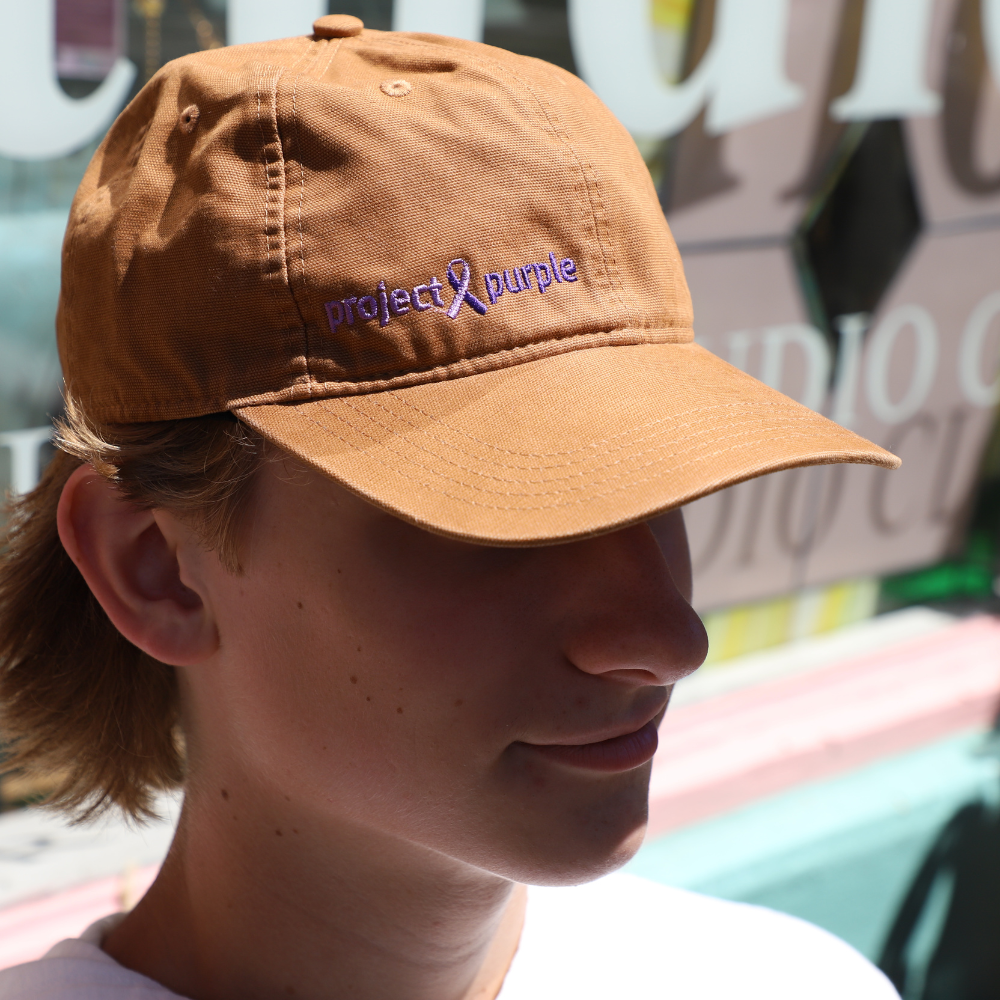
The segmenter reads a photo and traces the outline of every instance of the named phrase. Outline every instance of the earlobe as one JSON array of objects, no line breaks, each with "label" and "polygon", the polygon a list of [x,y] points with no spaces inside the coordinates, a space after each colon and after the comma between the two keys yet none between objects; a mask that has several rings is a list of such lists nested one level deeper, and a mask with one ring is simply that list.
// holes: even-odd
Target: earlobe
[{"label": "earlobe", "polygon": [[64,487],[56,516],[61,543],[114,625],[125,638],[158,660],[176,666],[191,666],[209,657],[218,647],[218,632],[203,595],[185,584],[181,577],[181,549],[198,545],[192,533],[180,529],[168,538],[163,522],[177,528],[176,520],[161,513],[143,509],[124,500],[116,488],[87,464],[75,471]]}]

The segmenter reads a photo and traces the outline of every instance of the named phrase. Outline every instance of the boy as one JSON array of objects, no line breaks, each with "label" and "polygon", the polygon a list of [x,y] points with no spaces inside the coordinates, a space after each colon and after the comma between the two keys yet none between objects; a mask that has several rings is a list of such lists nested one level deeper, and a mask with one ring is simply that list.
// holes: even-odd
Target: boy
[{"label": "boy", "polygon": [[[644,832],[650,763],[672,686],[704,659],[706,636],[690,606],[690,574],[680,505],[705,493],[772,470],[831,461],[896,466],[894,457],[729,367],[692,343],[690,305],[679,259],[643,164],[629,137],[580,80],[549,65],[469,42],[366,31],[356,18],[318,20],[312,37],[200,53],[165,66],[114,124],[79,189],[67,231],[58,326],[68,399],[56,458],[39,489],[15,508],[1,597],[4,724],[19,763],[64,774],[59,804],[86,813],[111,805],[141,817],[154,790],[184,784],[185,804],[175,840],[154,887],[129,915],[112,917],[37,962],[0,974],[0,997],[404,998],[895,996],[885,979],[845,945],[794,919],[612,875],[636,851]],[[657,541],[645,520],[662,513]]]}]

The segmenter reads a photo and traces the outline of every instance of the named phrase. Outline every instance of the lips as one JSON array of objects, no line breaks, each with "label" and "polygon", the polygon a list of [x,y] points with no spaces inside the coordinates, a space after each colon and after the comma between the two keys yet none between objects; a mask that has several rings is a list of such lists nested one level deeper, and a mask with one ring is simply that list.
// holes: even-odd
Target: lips
[{"label": "lips", "polygon": [[628,771],[641,766],[651,760],[658,746],[657,719],[654,718],[636,731],[597,742],[578,744],[521,744],[533,752],[554,762],[586,770],[609,773]]}]

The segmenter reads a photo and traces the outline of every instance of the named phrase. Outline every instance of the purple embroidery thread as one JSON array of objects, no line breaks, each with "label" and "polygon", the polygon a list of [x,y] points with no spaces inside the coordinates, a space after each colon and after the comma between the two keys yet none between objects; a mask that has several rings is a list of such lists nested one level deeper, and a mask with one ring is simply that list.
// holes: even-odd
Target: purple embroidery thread
[{"label": "purple embroidery thread", "polygon": [[[398,287],[387,293],[385,281],[379,281],[374,295],[352,296],[323,303],[332,333],[342,325],[355,325],[355,313],[360,320],[371,321],[377,317],[381,327],[387,326],[392,317],[406,314],[412,309],[421,312],[434,308],[444,311],[449,318],[456,319],[465,303],[481,316],[486,314],[488,306],[469,290],[472,269],[464,258],[455,258],[447,266],[446,277],[455,294],[446,309],[440,293],[444,286],[435,275],[427,284],[418,284],[410,291]],[[531,287],[531,271],[535,276],[539,293],[543,294],[553,283],[576,282],[578,278],[576,263],[571,257],[557,261],[553,252],[547,251],[549,263],[537,262],[498,272],[489,272],[484,275],[484,285],[490,304],[495,305],[506,289],[515,294]],[[425,293],[429,295],[430,302],[422,298]],[[455,273],[460,266],[460,274]]]},{"label": "purple embroidery thread", "polygon": [[343,323],[345,318],[343,303],[337,300],[325,303],[325,306],[332,333],[335,332],[338,326]]},{"label": "purple embroidery thread", "polygon": [[519,293],[524,289],[521,281],[519,269],[515,268],[513,269],[516,282],[516,288],[511,282],[510,272],[506,270],[503,271],[504,284],[511,293]]},{"label": "purple embroidery thread", "polygon": [[378,314],[378,304],[376,298],[370,295],[361,297],[357,301],[357,311],[359,316],[365,320],[373,320]]},{"label": "purple embroidery thread", "polygon": [[503,293],[504,290],[503,281],[500,274],[492,271],[484,276],[484,281],[487,293],[491,304],[495,305],[498,299]]},{"label": "purple embroidery thread", "polygon": [[563,279],[560,275],[560,270],[552,251],[549,251],[548,256],[551,263],[552,273],[557,283],[561,283]]},{"label": "purple embroidery thread", "polygon": [[[471,270],[468,264],[464,259],[456,258],[449,263],[447,270],[447,278],[456,294],[446,312],[450,319],[455,319],[463,303],[467,302],[479,315],[485,315],[487,311],[487,306],[468,290],[471,276]],[[455,265],[461,265],[462,269],[461,280],[456,276],[454,270]]]},{"label": "purple embroidery thread", "polygon": [[535,273],[537,285],[539,293],[544,294],[545,290],[552,284],[552,277],[548,265],[541,263],[535,263],[531,265]]},{"label": "purple embroidery thread", "polygon": [[384,327],[388,324],[389,320],[388,300],[385,288],[385,281],[379,281],[377,288],[378,292],[379,314],[379,323],[380,327]]},{"label": "purple embroidery thread", "polygon": [[444,308],[444,303],[441,298],[440,291],[443,287],[443,284],[434,275],[428,284],[428,285],[434,305],[440,308]]},{"label": "purple embroidery thread", "polygon": [[430,291],[429,285],[422,284],[414,287],[411,294],[411,300],[414,310],[420,311],[424,311],[432,307],[432,303],[425,303],[419,297],[422,292]]},{"label": "purple embroidery thread", "polygon": [[393,314],[397,316],[407,313],[410,308],[410,294],[404,289],[397,288],[392,291],[389,297],[389,301]]}]

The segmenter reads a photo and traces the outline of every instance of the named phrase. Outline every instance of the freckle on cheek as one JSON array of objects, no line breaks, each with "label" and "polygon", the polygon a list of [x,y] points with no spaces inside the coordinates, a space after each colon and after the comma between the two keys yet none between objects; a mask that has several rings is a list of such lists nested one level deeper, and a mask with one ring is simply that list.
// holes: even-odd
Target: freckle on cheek
[{"label": "freckle on cheek", "polygon": [[227,790],[226,789],[222,789],[220,793],[223,800],[228,800],[229,798],[229,794]]},{"label": "freckle on cheek", "polygon": [[463,705],[464,703],[463,699],[457,699],[454,703],[454,707],[459,707]]},{"label": "freckle on cheek", "polygon": [[283,835],[281,830],[276,828],[275,832],[276,836],[280,836],[279,837]]},{"label": "freckle on cheek", "polygon": [[403,708],[401,707],[397,707],[397,713],[399,714],[403,714]]},{"label": "freckle on cheek", "polygon": [[297,604],[298,609],[303,609],[303,604],[300,600]]},{"label": "freckle on cheek", "polygon": [[350,682],[353,684],[357,684],[358,683],[358,679],[357,677],[352,675],[350,678]]}]

